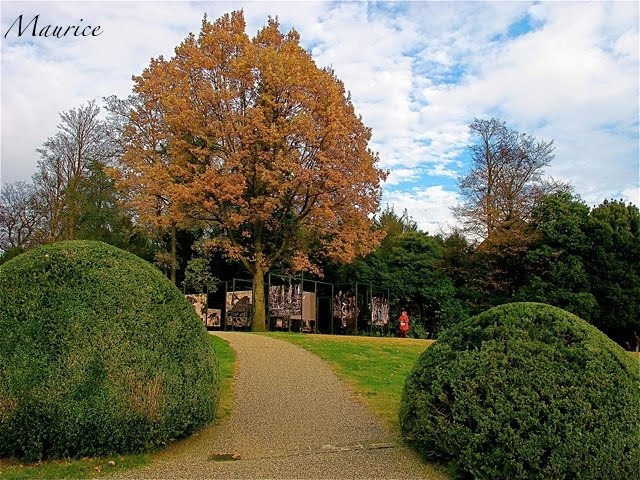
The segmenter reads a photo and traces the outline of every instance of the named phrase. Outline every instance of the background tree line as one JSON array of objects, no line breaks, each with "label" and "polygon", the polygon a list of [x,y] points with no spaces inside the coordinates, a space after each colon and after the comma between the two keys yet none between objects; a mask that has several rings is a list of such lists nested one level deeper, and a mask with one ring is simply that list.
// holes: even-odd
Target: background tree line
[{"label": "background tree line", "polygon": [[467,316],[499,304],[514,301],[538,301],[562,307],[586,319],[627,348],[635,347],[640,329],[640,216],[637,206],[610,199],[591,209],[570,188],[543,175],[553,159],[554,144],[514,131],[497,119],[476,119],[471,123],[470,171],[458,180],[461,202],[453,209],[461,228],[438,236],[421,231],[408,214],[380,208],[381,184],[388,174],[377,167],[378,156],[367,148],[371,133],[356,115],[348,93],[330,69],[319,69],[300,45],[297,32],[281,33],[277,21],[270,20],[254,38],[247,37],[241,11],[210,22],[204,17],[200,36],[188,35],[171,59],[157,58],[135,80],[131,96],[105,98],[105,119],[94,101],[61,114],[57,133],[44,141],[32,182],[5,183],[0,191],[0,263],[33,246],[69,239],[98,239],[130,251],[158,265],[177,286],[201,276],[214,283],[203,267],[205,262],[219,279],[250,274],[258,291],[254,314],[258,328],[264,328],[265,316],[262,282],[269,269],[323,275],[326,281],[337,283],[364,282],[390,291],[393,319],[405,308],[413,319],[413,334],[432,337]]},{"label": "background tree line", "polygon": [[[531,177],[519,194],[529,196],[522,200],[512,193],[510,206],[505,199],[483,199],[497,189],[480,183],[482,163],[477,161],[470,174],[474,180],[460,178],[460,190],[475,188],[474,205],[460,205],[455,212],[468,228],[434,236],[420,230],[405,210],[401,215],[388,206],[375,216],[375,228],[385,236],[376,250],[349,263],[325,261],[321,264],[326,280],[337,283],[364,282],[391,291],[391,312],[394,319],[405,308],[412,314],[414,335],[437,336],[438,332],[466,317],[496,305],[513,301],[536,301],[559,306],[589,321],[627,348],[636,348],[636,333],[640,331],[640,214],[637,206],[612,199],[590,209],[568,186],[548,183],[534,187]],[[118,161],[118,141],[112,118],[101,120],[94,101],[62,114],[58,133],[44,142],[38,167],[30,182],[4,183],[0,196],[0,262],[31,247],[64,239],[98,239],[128,250],[154,262],[181,286],[190,261],[195,258],[201,270],[203,257],[199,242],[210,234],[198,226],[177,228],[174,241],[170,233],[140,222],[125,193],[117,189],[115,179],[107,173]],[[205,259],[220,279],[244,275],[242,266],[218,252],[209,252]],[[488,158],[478,147],[488,145],[484,141],[471,145],[476,158]],[[542,182],[542,167],[549,163],[542,161],[533,178]],[[515,184],[499,177],[492,183]],[[520,172],[519,168],[508,169],[501,165],[502,172]],[[175,240],[175,260],[169,252]],[[550,162],[549,144],[543,144]],[[505,127],[501,121],[490,120],[495,125]]]}]

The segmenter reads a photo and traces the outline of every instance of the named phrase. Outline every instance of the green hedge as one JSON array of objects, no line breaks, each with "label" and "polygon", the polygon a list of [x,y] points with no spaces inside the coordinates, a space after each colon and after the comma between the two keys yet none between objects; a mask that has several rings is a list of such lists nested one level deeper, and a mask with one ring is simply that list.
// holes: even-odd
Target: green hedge
[{"label": "green hedge", "polygon": [[213,419],[218,397],[218,372],[214,351],[203,326],[180,292],[154,267],[138,257],[100,242],[75,241],[58,243],[26,252],[0,266],[0,456],[14,456],[32,460],[50,457],[71,457],[145,451],[191,433]]},{"label": "green hedge", "polygon": [[447,463],[454,478],[485,479],[627,479],[640,471],[640,374],[637,363],[623,350],[594,327],[566,311],[543,304],[517,303],[494,308],[455,326],[441,335],[437,343],[422,354],[406,381],[399,416],[403,438],[427,459]]}]

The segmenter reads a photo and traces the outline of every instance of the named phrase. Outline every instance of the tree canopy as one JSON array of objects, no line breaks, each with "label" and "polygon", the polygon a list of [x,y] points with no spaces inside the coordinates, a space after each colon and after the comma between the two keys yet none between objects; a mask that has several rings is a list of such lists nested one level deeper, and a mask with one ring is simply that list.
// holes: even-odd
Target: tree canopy
[{"label": "tree canopy", "polygon": [[0,250],[18,252],[31,247],[66,239],[84,239],[101,240],[123,248],[129,248],[143,254],[147,241],[133,227],[133,221],[114,185],[114,181],[105,172],[115,153],[115,144],[105,121],[99,118],[100,110],[95,101],[89,102],[61,113],[57,132],[45,140],[41,148],[35,149],[41,156],[31,183],[21,181],[3,184],[0,193]]},{"label": "tree canopy", "polygon": [[445,266],[445,246],[442,238],[431,236],[419,230],[416,223],[406,212],[399,216],[392,207],[387,206],[376,219],[377,226],[386,233],[380,247],[368,255],[348,265],[334,266],[331,277],[340,283],[351,283],[355,281],[376,286],[381,289],[388,289],[390,296],[390,310],[392,321],[405,309],[412,318],[412,325],[420,325],[420,331],[431,337],[435,337],[444,329],[467,317],[461,303],[456,297],[456,290]]},{"label": "tree canopy", "polygon": [[592,319],[592,323],[613,338],[623,344],[637,342],[640,335],[640,211],[637,206],[618,200],[605,200],[602,204],[592,209],[590,213],[585,235],[589,243],[589,253],[584,258],[585,269],[590,281],[590,290],[597,301],[598,306]]},{"label": "tree canopy", "polygon": [[533,227],[538,234],[523,260],[522,269],[526,278],[516,294],[518,298],[551,304],[567,310],[589,321],[594,314],[597,303],[590,290],[591,282],[583,261],[590,255],[590,243],[587,237],[586,227],[589,219],[589,207],[577,197],[568,193],[557,193],[543,199],[533,213]]},{"label": "tree canopy", "polygon": [[32,184],[20,182],[2,184],[0,191],[0,250],[23,249],[38,243],[43,217],[40,203]]},{"label": "tree canopy", "polygon": [[[242,12],[232,12],[211,23],[205,16],[199,36],[189,35],[176,49],[173,59],[155,58],[141,75],[134,77],[137,106],[130,112],[130,139],[122,156],[121,185],[140,184],[140,179],[168,198],[173,210],[207,226],[211,233],[209,245],[223,249],[230,258],[240,261],[254,277],[254,327],[265,329],[263,275],[278,263],[287,263],[295,269],[315,270],[316,260],[324,257],[347,262],[375,247],[380,237],[369,218],[377,211],[381,194],[380,183],[387,174],[377,167],[378,157],[368,147],[371,133],[356,113],[344,86],[331,69],[319,69],[300,44],[298,32],[280,33],[278,21],[271,18],[252,40],[247,36]],[[153,133],[159,140],[148,141]]]},{"label": "tree canopy", "polygon": [[518,231],[529,218],[536,201],[549,186],[542,179],[543,172],[553,159],[553,142],[540,141],[531,136],[507,128],[505,122],[494,118],[487,120],[475,118],[469,127],[470,132],[476,139],[476,143],[469,146],[472,169],[458,181],[462,202],[454,209],[454,213],[464,226],[468,232],[482,239],[492,240],[503,235],[512,236],[514,231]]},{"label": "tree canopy", "polygon": [[99,119],[100,109],[93,100],[77,108],[73,108],[60,114],[61,121],[56,134],[46,140],[41,148],[37,149],[41,157],[34,179],[34,183],[38,198],[43,207],[45,235],[48,241],[81,239],[80,231],[83,227],[83,214],[86,210],[85,205],[92,195],[91,188],[95,183],[103,183],[96,178],[102,173],[102,169],[110,160],[114,154],[113,145],[110,140],[105,122]]}]

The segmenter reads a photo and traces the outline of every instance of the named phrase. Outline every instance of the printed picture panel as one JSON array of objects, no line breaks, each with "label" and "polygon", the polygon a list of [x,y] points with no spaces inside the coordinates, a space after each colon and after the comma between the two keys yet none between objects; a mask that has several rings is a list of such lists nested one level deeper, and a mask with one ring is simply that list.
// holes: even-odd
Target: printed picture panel
[{"label": "printed picture panel", "polygon": [[308,292],[304,291],[302,297],[302,318],[301,315],[300,306],[296,312],[290,316],[295,320],[302,320],[305,322],[316,321],[316,294],[313,292]]},{"label": "printed picture panel", "polygon": [[292,318],[300,318],[302,295],[301,285],[297,284],[290,285],[272,285],[269,289],[269,316],[288,320]]},{"label": "printed picture panel", "polygon": [[387,326],[389,322],[389,305],[388,300],[383,298],[377,297],[373,297],[371,307],[371,324],[374,326]]},{"label": "printed picture panel", "polygon": [[350,292],[345,292],[339,291],[334,298],[334,317],[340,320],[340,327],[344,329],[349,328],[354,328],[356,324],[358,314],[358,310],[355,295]]},{"label": "printed picture panel", "polygon": [[196,313],[201,319],[206,326],[207,324],[207,306],[206,304],[207,298],[206,294],[202,293],[203,294],[189,294],[185,295],[186,298],[193,307]]},{"label": "printed picture panel", "polygon": [[245,327],[251,325],[252,294],[252,290],[242,290],[244,291],[227,292],[226,297],[226,322],[227,326],[238,327]]},{"label": "printed picture panel", "polygon": [[221,319],[222,313],[221,309],[207,309],[207,320],[206,327],[221,327]]}]

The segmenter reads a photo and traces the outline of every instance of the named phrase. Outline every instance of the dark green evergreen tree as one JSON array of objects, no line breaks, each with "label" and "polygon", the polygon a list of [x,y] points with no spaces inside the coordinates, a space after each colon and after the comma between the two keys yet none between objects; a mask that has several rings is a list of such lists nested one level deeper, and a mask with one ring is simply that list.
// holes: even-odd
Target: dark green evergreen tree
[{"label": "dark green evergreen tree", "polygon": [[590,289],[598,304],[598,311],[592,320],[593,324],[622,345],[634,347],[637,341],[636,334],[640,334],[640,213],[638,207],[632,204],[626,204],[622,201],[606,200],[592,210],[588,218],[587,235],[589,250],[584,260],[586,272],[592,285]]},{"label": "dark green evergreen tree", "polygon": [[567,192],[562,192],[545,197],[534,211],[532,225],[536,233],[536,240],[528,252],[523,265],[526,277],[525,283],[518,291],[513,299],[547,303],[567,310],[590,322],[597,310],[597,301],[590,291],[591,282],[585,267],[585,261],[591,252],[586,230],[589,217],[589,207],[576,196]]}]

